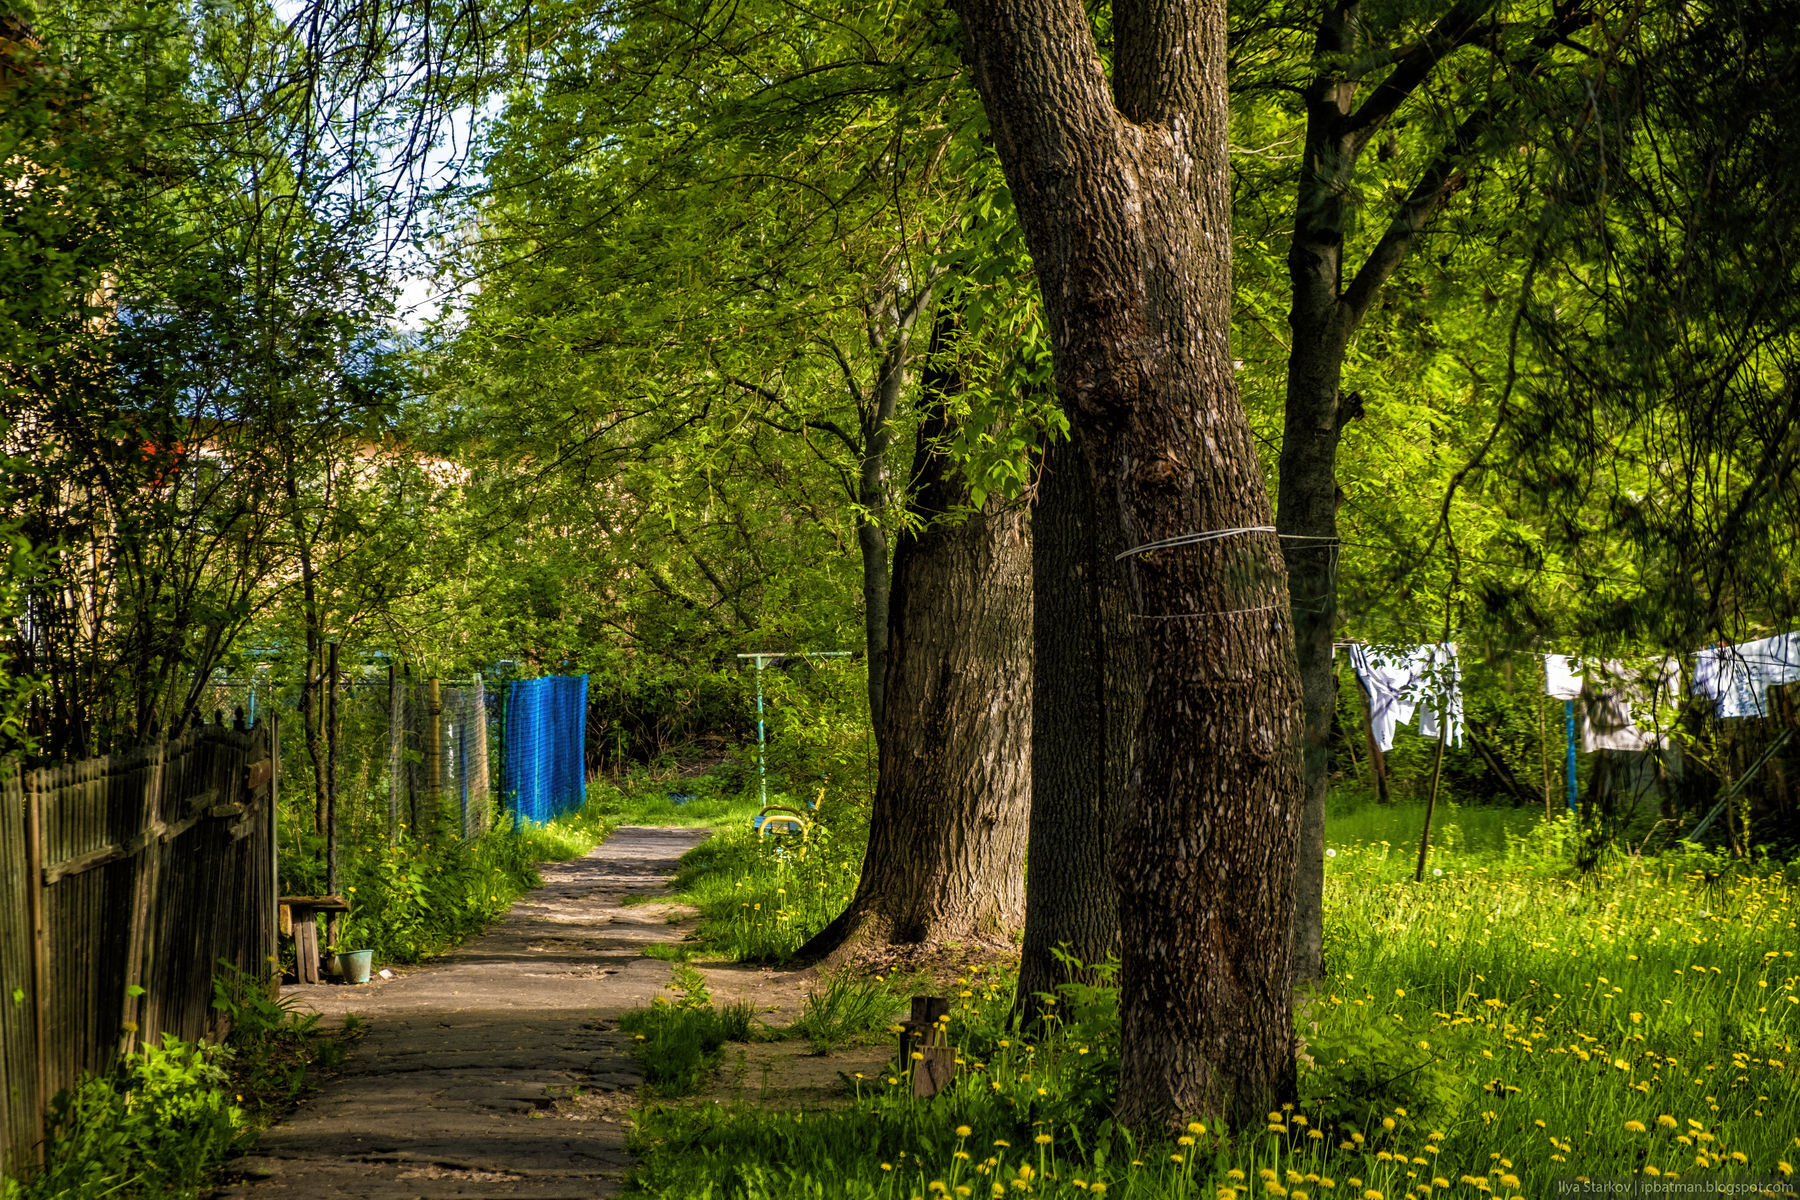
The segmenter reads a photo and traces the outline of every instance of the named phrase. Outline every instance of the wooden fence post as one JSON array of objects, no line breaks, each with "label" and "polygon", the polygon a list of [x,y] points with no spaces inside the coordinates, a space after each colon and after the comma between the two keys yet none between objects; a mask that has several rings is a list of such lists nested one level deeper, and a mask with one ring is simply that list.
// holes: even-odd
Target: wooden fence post
[{"label": "wooden fence post", "polygon": [[427,682],[427,719],[423,749],[425,760],[425,789],[434,832],[442,816],[443,787],[442,700],[441,679],[433,677]]},{"label": "wooden fence post", "polygon": [[[339,823],[337,788],[337,765],[339,733],[339,642],[333,641],[328,644],[326,692],[327,713],[325,727],[327,751],[326,792],[327,827],[326,832],[327,892],[334,895],[338,893],[340,884],[339,873],[338,835]],[[337,941],[339,922],[337,914],[328,917],[327,934],[329,943],[334,947]]]},{"label": "wooden fence post", "polygon": [[474,734],[471,753],[473,767],[470,779],[470,790],[478,807],[474,833],[482,833],[492,827],[491,781],[489,771],[488,737],[484,679],[477,671],[472,680],[472,713],[470,720]]},{"label": "wooden fence post", "polygon": [[956,1050],[945,1043],[939,1020],[949,1014],[948,998],[917,995],[912,998],[910,1019],[901,1029],[901,1060],[904,1067],[910,1067],[911,1089],[914,1098],[929,1098],[943,1089],[954,1076],[956,1065]]},{"label": "wooden fence post", "polygon": [[43,1118],[49,1097],[47,1029],[49,980],[49,963],[43,875],[43,840],[41,802],[39,793],[40,773],[34,770],[25,772],[24,785],[26,804],[26,876],[32,935],[32,984],[34,1010],[34,1100],[38,1161],[42,1162]]},{"label": "wooden fence post", "polygon": [[29,860],[23,771],[16,761],[0,762],[0,978],[7,983],[0,997],[0,1172],[18,1175],[34,1157],[34,1146],[39,1142],[42,1099],[38,1091],[38,1047],[36,1009],[30,993],[36,991],[31,891],[36,885]]},{"label": "wooden fence post", "polygon": [[[415,751],[423,744],[418,732],[414,727],[418,720],[419,703],[411,675],[410,664],[403,665],[404,687],[407,709],[402,736],[410,736]],[[408,803],[412,833],[415,840],[421,838],[421,832],[419,795],[422,763],[409,763],[405,772]]]},{"label": "wooden fence post", "polygon": [[394,659],[390,658],[388,665],[389,708],[388,779],[387,833],[390,846],[397,843],[400,819],[400,797],[403,786],[405,709],[404,693]]},{"label": "wooden fence post", "polygon": [[139,846],[134,871],[133,902],[129,922],[121,1046],[120,1053],[129,1055],[148,1034],[144,1027],[148,1011],[143,999],[153,978],[156,932],[152,911],[156,899],[162,848],[161,796],[163,792],[166,744],[160,743],[146,751],[139,751],[145,760],[136,779],[140,791],[135,839]]}]

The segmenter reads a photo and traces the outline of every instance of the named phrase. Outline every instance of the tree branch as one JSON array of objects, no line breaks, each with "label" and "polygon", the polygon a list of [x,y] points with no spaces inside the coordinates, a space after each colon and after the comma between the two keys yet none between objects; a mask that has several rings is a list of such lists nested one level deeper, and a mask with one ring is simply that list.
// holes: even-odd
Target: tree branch
[{"label": "tree branch", "polygon": [[1339,301],[1345,332],[1356,329],[1378,293],[1405,256],[1414,237],[1458,188],[1456,169],[1472,144],[1495,114],[1485,105],[1464,120],[1422,173]]},{"label": "tree branch", "polygon": [[[1490,96],[1459,125],[1422,173],[1342,297],[1341,317],[1346,331],[1354,330],[1369,310],[1376,295],[1404,258],[1414,237],[1460,186],[1457,171],[1462,160],[1512,101],[1501,102]],[[1558,5],[1552,27],[1534,38],[1519,65],[1523,75],[1534,74],[1552,50],[1588,19],[1590,0],[1574,0],[1566,5]],[[1351,120],[1369,108],[1376,98],[1372,96]]]},{"label": "tree branch", "polygon": [[1354,158],[1408,97],[1414,93],[1443,59],[1466,43],[1491,8],[1494,0],[1459,0],[1426,36],[1402,55],[1394,68],[1361,105],[1345,119],[1341,132],[1349,137],[1350,156]]},{"label": "tree branch", "polygon": [[[751,413],[752,418],[769,427],[791,435],[804,436],[804,430],[811,429],[826,432],[838,439],[852,455],[861,457],[862,446],[834,421],[827,419],[799,418],[797,425],[785,425],[765,414]],[[778,394],[769,389],[734,376],[726,376],[729,382],[764,399],[786,412],[792,412]]]}]

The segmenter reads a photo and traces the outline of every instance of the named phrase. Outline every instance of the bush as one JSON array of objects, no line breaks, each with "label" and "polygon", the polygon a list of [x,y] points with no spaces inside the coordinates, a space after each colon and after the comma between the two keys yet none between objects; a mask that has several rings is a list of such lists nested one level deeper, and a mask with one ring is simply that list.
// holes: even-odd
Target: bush
[{"label": "bush", "polygon": [[533,830],[521,835],[505,820],[489,833],[468,843],[458,839],[422,844],[406,840],[352,857],[344,874],[346,896],[353,909],[340,925],[339,948],[370,949],[381,962],[414,962],[444,951],[494,921],[520,895],[539,884],[535,854],[548,843],[556,850],[556,831]]},{"label": "bush", "polygon": [[5,1200],[192,1197],[202,1194],[219,1164],[249,1144],[259,1128],[288,1106],[304,1085],[309,1068],[334,1065],[342,1056],[342,1041],[319,1030],[317,1015],[300,1016],[269,996],[263,983],[223,963],[224,972],[216,978],[214,1007],[229,1021],[231,1033],[225,1045],[186,1042],[169,1034],[121,1059],[112,1070],[59,1093],[51,1102],[43,1168],[26,1178],[8,1178],[0,1188]]},{"label": "bush", "polygon": [[246,1124],[227,1090],[226,1050],[165,1035],[160,1045],[146,1045],[107,1074],[57,1094],[50,1109],[44,1169],[28,1182],[8,1184],[8,1197],[32,1200],[42,1197],[139,1196],[196,1196],[214,1166],[241,1143]]}]

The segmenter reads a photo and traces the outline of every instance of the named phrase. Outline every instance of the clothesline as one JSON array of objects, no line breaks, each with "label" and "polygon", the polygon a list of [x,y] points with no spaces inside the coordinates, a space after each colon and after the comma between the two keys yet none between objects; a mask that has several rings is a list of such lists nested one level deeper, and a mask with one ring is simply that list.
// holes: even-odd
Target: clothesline
[{"label": "clothesline", "polygon": [[[1578,700],[1583,750],[1645,751],[1665,745],[1658,709],[1673,711],[1679,699],[1681,673],[1674,653],[1653,658],[1650,666],[1636,666],[1617,659],[1582,657],[1580,671],[1574,656],[1549,653],[1539,655],[1545,670],[1544,693],[1567,703],[1572,754]],[[1380,751],[1391,750],[1396,726],[1419,716],[1419,734],[1460,744],[1462,707],[1457,646],[1453,643],[1382,647],[1356,642],[1333,643],[1346,648],[1369,703],[1371,735]],[[1695,669],[1690,693],[1712,701],[1717,718],[1768,716],[1767,689],[1800,681],[1800,631],[1737,645],[1694,651]],[[1649,706],[1651,729],[1642,728],[1636,710]]]}]

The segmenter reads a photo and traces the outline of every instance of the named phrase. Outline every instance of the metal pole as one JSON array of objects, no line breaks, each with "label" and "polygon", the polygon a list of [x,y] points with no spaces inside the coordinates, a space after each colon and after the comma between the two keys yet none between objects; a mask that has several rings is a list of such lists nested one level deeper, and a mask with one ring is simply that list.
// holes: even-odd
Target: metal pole
[{"label": "metal pole", "polygon": [[1573,700],[1565,700],[1566,768],[1566,804],[1568,811],[1572,813],[1577,811],[1578,788],[1577,759],[1574,706]]},{"label": "metal pole", "polygon": [[759,793],[762,805],[767,806],[766,773],[766,731],[764,697],[761,680],[761,673],[765,659],[784,657],[850,657],[855,652],[847,651],[820,652],[816,651],[788,651],[784,652],[746,652],[735,655],[740,659],[753,659],[755,663],[757,696],[759,778]]},{"label": "metal pole", "polygon": [[755,660],[757,697],[759,777],[759,793],[761,806],[767,807],[766,776],[766,738],[763,694],[761,676],[764,660],[762,655],[756,655]]}]

